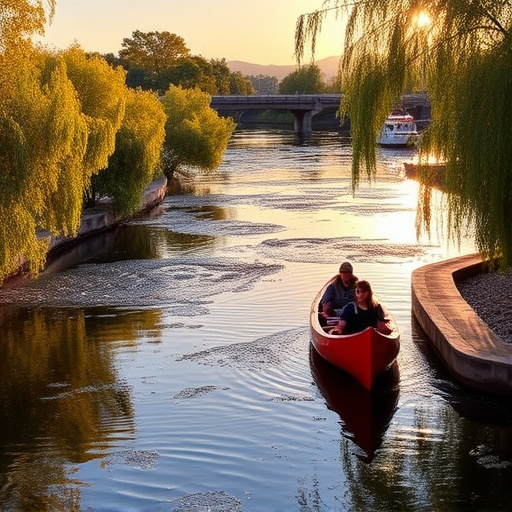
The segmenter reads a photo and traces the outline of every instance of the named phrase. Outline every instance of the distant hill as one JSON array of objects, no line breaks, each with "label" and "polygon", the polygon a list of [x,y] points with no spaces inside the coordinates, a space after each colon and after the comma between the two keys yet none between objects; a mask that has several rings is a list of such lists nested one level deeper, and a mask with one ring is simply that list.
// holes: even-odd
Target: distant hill
[{"label": "distant hill", "polygon": [[[289,74],[297,69],[297,65],[264,65],[256,64],[240,61],[228,61],[227,65],[232,73],[238,71],[247,76],[256,76],[260,75],[275,76],[279,81]],[[321,60],[315,61],[315,64],[320,68],[325,80],[328,80],[336,75],[339,61],[339,57],[332,56]]]}]

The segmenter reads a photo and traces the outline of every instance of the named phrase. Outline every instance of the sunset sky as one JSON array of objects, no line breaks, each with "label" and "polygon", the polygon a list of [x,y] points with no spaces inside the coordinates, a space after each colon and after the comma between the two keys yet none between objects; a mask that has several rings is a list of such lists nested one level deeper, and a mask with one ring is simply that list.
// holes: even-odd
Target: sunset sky
[{"label": "sunset sky", "polygon": [[[117,54],[121,47],[123,38],[130,38],[133,31],[168,31],[182,37],[192,54],[210,58],[245,61],[265,65],[269,64],[282,65],[294,64],[294,35],[296,21],[299,15],[321,8],[322,0],[91,0],[57,0],[56,13],[52,24],[47,30],[43,43],[62,50],[76,41],[86,51]],[[332,16],[325,24],[317,43],[316,60],[341,54],[343,21]],[[309,61],[312,55],[307,51],[305,60]]]}]

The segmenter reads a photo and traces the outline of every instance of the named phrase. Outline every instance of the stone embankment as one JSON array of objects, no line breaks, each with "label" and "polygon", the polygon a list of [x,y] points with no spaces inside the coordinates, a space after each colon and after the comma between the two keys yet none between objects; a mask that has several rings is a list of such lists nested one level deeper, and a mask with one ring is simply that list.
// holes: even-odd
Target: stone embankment
[{"label": "stone embankment", "polygon": [[[58,246],[61,246],[74,240],[95,234],[110,228],[128,219],[117,216],[110,210],[108,200],[102,204],[101,201],[99,206],[96,210],[84,213],[77,237],[50,237],[49,249],[51,250]],[[163,177],[151,183],[143,192],[140,213],[147,211],[161,203],[165,196],[167,188],[167,178]]]},{"label": "stone embankment", "polygon": [[[495,308],[493,315],[502,310],[510,312],[510,297],[495,284],[502,278],[497,274],[488,273],[487,263],[477,254],[466,256],[424,266],[415,270],[412,275],[412,312],[420,327],[442,360],[455,378],[471,387],[494,393],[512,394],[512,345],[500,337],[485,320],[487,315],[489,323],[497,322],[497,318],[492,316],[488,309],[482,309],[482,317],[475,312],[477,302],[487,301],[489,294],[493,299]],[[459,291],[457,283],[466,288],[464,293],[472,303],[475,309],[463,297]],[[476,276],[480,276],[480,281],[475,281]],[[487,283],[482,289],[482,280]]]},{"label": "stone embankment", "polygon": [[[127,220],[127,217],[116,216],[109,207],[109,200],[99,204],[95,210],[84,212],[77,237],[71,237],[61,236],[55,237],[47,232],[41,232],[38,236],[42,239],[48,239],[49,245],[49,252],[59,249],[65,249],[66,246],[86,237],[96,234],[111,228]],[[138,213],[142,213],[150,210],[158,205],[164,200],[167,190],[167,178],[163,177],[154,181],[143,191],[141,208]],[[21,264],[19,272],[14,276],[6,280],[3,284],[14,284],[23,276],[25,264]]]}]

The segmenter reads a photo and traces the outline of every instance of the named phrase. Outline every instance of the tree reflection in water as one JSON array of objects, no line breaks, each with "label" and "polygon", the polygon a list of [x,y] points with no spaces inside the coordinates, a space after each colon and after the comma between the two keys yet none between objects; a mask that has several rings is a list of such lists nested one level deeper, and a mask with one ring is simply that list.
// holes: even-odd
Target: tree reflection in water
[{"label": "tree reflection in water", "polygon": [[[134,437],[134,424],[130,390],[126,383],[120,381],[113,363],[112,351],[109,341],[135,342],[137,329],[142,326],[155,326],[159,312],[152,310],[134,312],[132,322],[115,322],[115,315],[109,315],[108,330],[100,318],[105,318],[105,311],[95,312],[78,309],[61,310],[18,308],[3,305],[0,318],[0,393],[3,413],[0,417],[0,454],[1,474],[9,476],[9,482],[0,482],[0,501],[8,510],[79,510],[80,490],[77,482],[72,481],[72,469],[69,464],[79,464],[101,456],[118,438],[129,439]],[[95,334],[100,332],[102,341],[98,342]]]}]

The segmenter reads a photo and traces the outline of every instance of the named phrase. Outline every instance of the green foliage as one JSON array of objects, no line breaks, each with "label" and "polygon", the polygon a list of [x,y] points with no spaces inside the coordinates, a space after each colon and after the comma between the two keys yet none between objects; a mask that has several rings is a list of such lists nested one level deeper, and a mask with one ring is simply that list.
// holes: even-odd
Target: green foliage
[{"label": "green foliage", "polygon": [[157,174],[161,174],[160,159],[165,133],[166,116],[162,104],[154,93],[138,90],[130,90],[127,95],[126,110],[122,125],[116,135],[116,148],[113,154],[109,159],[108,167],[97,175],[92,178],[95,191],[102,195],[112,197],[115,212],[123,214],[132,213],[140,209],[142,193]]},{"label": "green foliage", "polygon": [[180,87],[170,86],[163,99],[163,103],[167,118],[165,129],[166,134],[163,153],[164,171],[169,175],[185,166],[200,169],[204,171],[214,171],[220,164],[225,150],[230,137],[235,127],[233,119],[219,117],[216,111],[210,108],[211,97],[198,89],[184,89]]},{"label": "green foliage", "polygon": [[63,53],[63,57],[67,65],[68,75],[76,90],[83,112],[86,117],[89,131],[84,173],[88,177],[104,168],[108,165],[108,158],[114,151],[116,134],[121,125],[125,110],[125,98],[127,90],[125,84],[125,72],[121,67],[113,68],[103,59],[98,57],[87,57],[83,50],[76,46],[72,46]]},{"label": "green foliage", "polygon": [[2,168],[0,206],[0,281],[19,267],[20,262],[29,261],[31,272],[36,273],[43,265],[46,252],[46,243],[38,241],[36,229],[40,228],[55,233],[72,234],[78,229],[81,211],[84,177],[82,163],[87,145],[87,127],[74,89],[66,74],[66,66],[62,59],[55,60],[51,69],[42,70],[38,65],[45,61],[45,56],[26,45],[22,53],[10,52],[4,53],[0,59],[0,74],[10,86],[3,88],[0,97],[0,167]]},{"label": "green foliage", "polygon": [[212,59],[210,62],[212,69],[213,76],[215,77],[216,89],[213,94],[224,95],[237,95],[235,94],[243,95],[254,94],[255,92],[251,82],[249,78],[245,76],[240,72],[231,72],[224,58],[222,59]]},{"label": "green foliage", "polygon": [[132,38],[124,38],[122,44],[122,48],[119,52],[119,56],[126,64],[129,69],[133,67],[146,70],[156,79],[157,79],[162,71],[170,67],[182,58],[189,56],[189,50],[186,46],[184,39],[178,35],[170,33],[166,31],[142,32],[137,30],[132,33]]},{"label": "green foliage", "polygon": [[225,95],[229,95],[231,91],[230,90],[231,72],[227,64],[225,58],[221,59],[211,59],[210,61],[212,73],[215,79],[216,87],[216,91],[212,94]]},{"label": "green foliage", "polygon": [[[33,46],[25,36],[43,31],[45,22],[53,15],[54,1],[7,0],[0,5],[0,283],[26,263],[34,276],[44,265],[49,241],[39,235],[45,231],[52,235],[76,235],[81,222],[84,193],[88,188],[94,175],[105,173],[104,182],[109,183],[116,211],[132,212],[139,204],[142,190],[147,186],[159,168],[161,149],[165,134],[164,127],[166,118],[162,105],[154,95],[126,89],[125,72],[121,67],[114,67],[98,55],[86,54],[76,45],[57,53]],[[50,9],[47,17],[44,5]]]},{"label": "green foliage", "polygon": [[159,85],[159,89],[164,91],[171,85],[179,86],[183,88],[192,89],[196,87],[209,94],[217,94],[217,86],[212,66],[205,58],[194,56],[181,59],[172,66],[163,71]]},{"label": "green foliage", "polygon": [[179,63],[189,62],[190,52],[185,43],[184,39],[178,35],[167,32],[144,32],[137,30],[132,33],[132,38],[124,38],[118,60],[114,60],[111,65],[122,64],[127,71],[126,84],[133,88],[140,87],[145,90],[159,91],[163,94],[169,84],[173,80],[172,71]]},{"label": "green foliage", "polygon": [[139,68],[134,67],[127,70],[126,81],[126,85],[131,88],[135,89],[140,88],[144,90],[158,90],[158,85],[151,77],[149,72]]},{"label": "green foliage", "polygon": [[[491,0],[393,0],[334,0],[324,2],[321,10],[299,17],[296,29],[296,52],[299,59],[303,56],[305,42],[311,37],[313,45],[323,19],[331,12],[346,14],[344,53],[341,63],[343,94],[342,111],[350,117],[354,147],[353,160],[353,185],[357,186],[361,170],[365,169],[370,179],[375,171],[375,138],[386,116],[406,90],[427,91],[432,105],[432,122],[422,137],[420,148],[420,160],[433,155],[447,160],[446,174],[449,235],[458,238],[469,230],[474,232],[478,248],[485,258],[502,257],[502,266],[512,265],[512,226],[509,220],[512,210],[511,100],[512,96],[512,6],[510,2]],[[432,212],[429,190],[424,184],[418,207],[420,228],[428,231]]]},{"label": "green foliage", "polygon": [[[33,47],[29,42],[15,39],[15,44],[8,44],[0,57],[0,185],[2,192],[0,196],[0,282],[26,262],[33,276],[44,266],[48,242],[38,236],[42,229],[53,235],[76,235],[82,218],[84,192],[90,184],[91,176],[107,167],[109,157],[114,151],[117,133],[125,116],[125,103],[128,90],[124,83],[125,72],[120,68],[114,69],[99,57],[88,57],[77,45],[61,53],[53,53]],[[150,101],[135,102],[142,110],[140,119],[131,111],[130,119],[138,119],[130,125],[128,117],[125,123],[130,136],[143,146],[136,170],[141,183],[147,184],[157,166],[164,133],[163,129],[165,116],[161,104],[153,97],[153,109],[149,108]],[[126,179],[125,183],[134,184],[135,195],[140,189],[138,181]],[[142,133],[145,128],[149,134],[144,138]]]},{"label": "green foliage", "polygon": [[236,95],[251,95],[257,93],[250,79],[242,74],[242,73],[238,71],[230,74],[229,83],[229,94]]},{"label": "green foliage", "polygon": [[[37,144],[38,159],[40,158],[45,169],[41,169],[39,194],[35,194],[32,188],[31,196],[40,195],[39,215],[35,217],[39,227],[46,229],[52,233],[77,234],[81,219],[83,190],[88,182],[88,176],[84,171],[83,165],[88,141],[87,125],[74,87],[68,77],[65,62],[60,58],[50,75],[50,79],[43,89],[48,101],[48,110],[44,124],[44,134],[36,127],[39,132],[28,137],[32,144]],[[37,135],[44,135],[39,142]]]},{"label": "green foliage", "polygon": [[119,60],[109,53],[103,57],[112,65],[122,64],[127,72],[126,82],[129,87],[157,91],[162,95],[172,85],[190,89],[197,88],[211,95],[248,94],[251,89],[249,81],[240,76],[231,73],[225,59],[212,59],[208,61],[200,56],[191,55],[182,37],[166,32],[150,32],[146,33],[136,30],[132,35],[131,39],[127,38],[123,39],[123,48],[119,52]]},{"label": "green foliage", "polygon": [[55,10],[56,0],[2,0],[0,7],[0,51],[5,50],[6,46],[10,44],[16,44],[23,38],[36,33],[43,34],[46,23],[52,20]]},{"label": "green foliage", "polygon": [[302,94],[313,94],[325,92],[325,84],[322,78],[320,68],[314,64],[312,64],[303,66],[284,77],[279,85],[279,94],[293,94],[297,93]]}]

